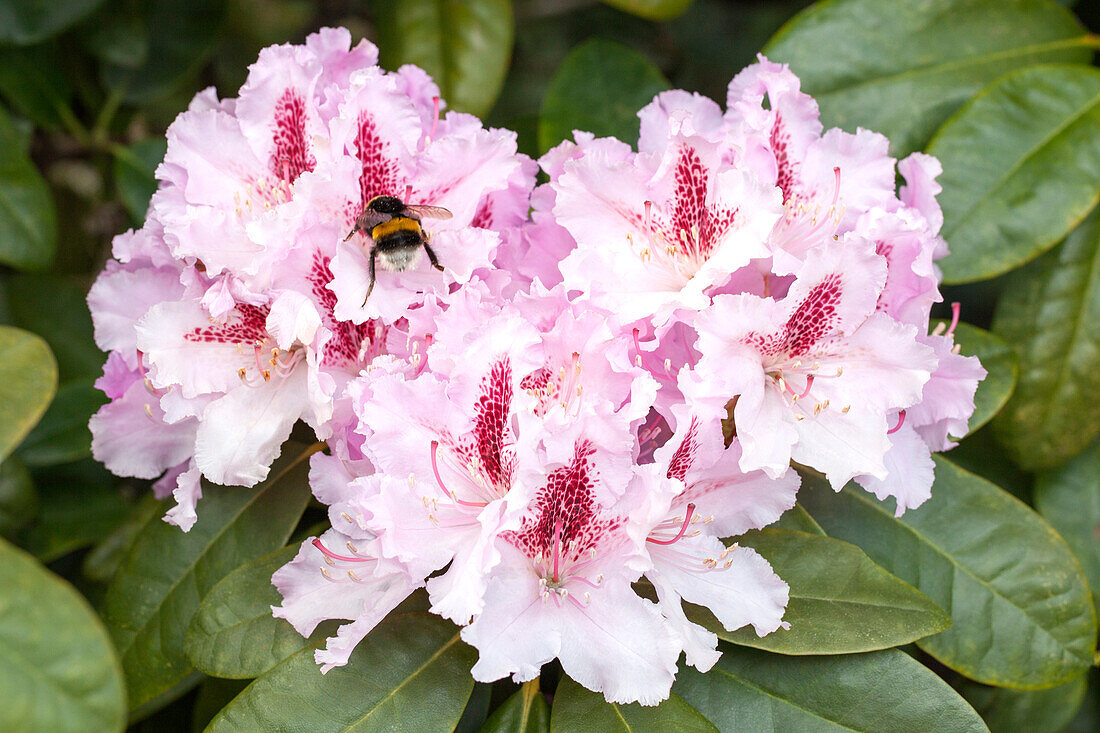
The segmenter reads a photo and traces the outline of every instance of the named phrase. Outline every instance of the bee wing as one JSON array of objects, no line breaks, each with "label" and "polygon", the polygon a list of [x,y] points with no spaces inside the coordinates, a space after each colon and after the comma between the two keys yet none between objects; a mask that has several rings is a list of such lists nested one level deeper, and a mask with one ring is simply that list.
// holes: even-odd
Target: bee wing
[{"label": "bee wing", "polygon": [[448,210],[442,207],[426,205],[407,205],[405,208],[406,213],[418,216],[423,218],[446,219],[452,218],[452,213]]}]

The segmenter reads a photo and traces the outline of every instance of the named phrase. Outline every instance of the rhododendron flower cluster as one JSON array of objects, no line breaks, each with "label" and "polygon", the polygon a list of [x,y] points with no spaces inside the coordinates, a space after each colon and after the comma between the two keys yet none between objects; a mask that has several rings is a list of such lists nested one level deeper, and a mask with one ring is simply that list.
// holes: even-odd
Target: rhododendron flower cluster
[{"label": "rhododendron flower cluster", "polygon": [[[99,345],[110,353],[99,387],[112,399],[92,420],[94,454],[117,474],[153,479],[178,502],[166,518],[187,530],[195,521],[200,481],[249,486],[261,480],[299,419],[330,449],[311,457],[310,484],[333,524],[272,578],[284,600],[274,611],[306,636],[324,619],[349,619],[315,656],[323,671],[346,663],[357,642],[414,590],[425,588],[432,611],[462,626],[462,638],[479,651],[474,678],[529,680],[556,658],[569,676],[612,701],[655,704],[668,696],[679,658],[705,672],[719,659],[716,634],[689,619],[684,603],[706,606],[727,631],[750,625],[761,636],[782,628],[789,588],[761,555],[728,539],[773,522],[794,505],[800,480],[791,463],[819,471],[838,490],[852,479],[902,512],[930,497],[932,454],[965,433],[982,367],[954,346],[951,327],[929,331],[929,308],[940,299],[935,259],[944,256],[935,159],[917,153],[896,163],[881,134],[822,129],[816,105],[787,68],[762,59],[731,80],[726,110],[701,96],[667,91],[642,110],[638,145],[579,132],[535,162],[516,152],[515,135],[446,109],[433,82],[415,66],[384,72],[366,41],[352,49],[347,31],[326,29],[303,44],[264,50],[235,100],[203,92],[170,128],[168,149],[145,227],[117,238],[112,259],[89,295]],[[379,270],[369,297],[371,234],[351,231],[368,201],[382,195],[450,210],[452,218],[422,221],[443,271],[425,261],[400,271]],[[534,186],[539,165],[549,180]]]}]

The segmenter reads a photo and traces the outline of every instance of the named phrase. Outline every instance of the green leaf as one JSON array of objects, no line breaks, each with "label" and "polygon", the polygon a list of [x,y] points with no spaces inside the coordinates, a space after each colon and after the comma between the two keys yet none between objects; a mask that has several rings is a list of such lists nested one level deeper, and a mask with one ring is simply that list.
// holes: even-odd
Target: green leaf
[{"label": "green leaf", "polygon": [[1087,675],[1088,681],[1088,688],[1082,705],[1073,719],[1064,729],[1061,733],[1094,733],[1100,729],[1100,670],[1094,669]]},{"label": "green leaf", "polygon": [[[308,644],[287,621],[272,616],[271,607],[282,604],[282,598],[271,582],[271,574],[294,558],[300,547],[296,545],[281,549],[245,564],[230,573],[210,590],[193,616],[184,643],[184,650],[194,666],[201,671],[215,677],[241,679],[258,677]],[[315,637],[322,638],[332,634],[323,632]],[[326,625],[325,632],[333,631]]]},{"label": "green leaf", "polygon": [[1095,206],[1100,193],[1100,71],[1086,66],[1041,66],[1009,73],[978,95],[941,128],[927,150],[942,161],[944,171],[937,181],[944,187],[939,199],[945,216],[941,234],[951,246],[951,254],[940,261],[945,282],[956,283],[987,279],[1023,264],[1057,243]]},{"label": "green leaf", "polygon": [[94,343],[93,326],[86,300],[87,284],[70,277],[57,275],[19,274],[7,279],[7,304],[12,324],[36,334],[44,339],[57,359],[59,378],[62,383],[83,377],[97,378],[101,374],[105,356]]},{"label": "green leaf", "polygon": [[1096,607],[1100,610],[1100,438],[1083,452],[1063,466],[1040,474],[1036,481],[1034,499],[1036,509],[1062,535],[1082,565],[1092,591]]},{"label": "green leaf", "polygon": [[51,401],[57,386],[57,367],[54,358],[45,342],[36,336],[16,328],[0,325],[0,351],[5,355],[0,371],[0,460],[5,459],[38,421]]},{"label": "green leaf", "polygon": [[492,715],[481,729],[481,733],[543,733],[550,730],[550,711],[545,697],[540,691],[538,678],[523,684],[521,688],[507,699]]},{"label": "green leaf", "polygon": [[783,513],[777,521],[769,525],[769,529],[791,530],[820,535],[826,534],[802,506],[796,502],[795,506]]},{"label": "green leaf", "polygon": [[391,614],[356,647],[347,666],[335,667],[322,676],[311,647],[300,651],[255,680],[213,720],[206,733],[294,729],[318,733],[358,730],[405,730],[426,733],[453,731],[474,686],[470,671],[477,653],[460,641],[458,627],[427,613]]},{"label": "green leaf", "polygon": [[4,3],[0,8],[0,44],[10,44],[25,45],[38,42],[56,34],[81,19],[97,7],[104,0],[22,0],[18,2]]},{"label": "green leaf", "polygon": [[63,385],[39,422],[29,434],[17,451],[21,459],[29,466],[47,466],[70,462],[91,456],[91,434],[88,426],[90,418],[107,400],[104,394],[98,390],[89,378]]},{"label": "green leaf", "polygon": [[85,576],[93,582],[106,584],[110,581],[140,530],[155,516],[160,516],[163,511],[162,505],[150,491],[133,505],[124,519],[111,531],[100,539],[85,556],[82,567]]},{"label": "green leaf", "polygon": [[802,657],[786,657],[740,647],[725,647],[719,663],[705,676],[692,668],[681,669],[673,689],[724,731],[744,733],[787,731],[807,733],[846,731],[949,731],[956,733],[987,730],[978,715],[944,681],[907,654],[894,649],[855,655]]},{"label": "green leaf", "polygon": [[20,269],[39,270],[47,268],[53,262],[57,240],[57,220],[53,201],[46,183],[30,159],[19,134],[6,112],[0,107],[0,263]]},{"label": "green leaf", "polygon": [[685,12],[691,4],[693,0],[602,0],[605,4],[631,14],[654,21],[662,21],[674,18]]},{"label": "green leaf", "polygon": [[860,125],[890,137],[892,154],[900,156],[923,147],[936,129],[970,97],[1007,71],[1039,63],[1089,61],[1090,36],[1073,14],[1048,0],[933,0],[899,3],[894,0],[827,0],[813,5],[790,20],[763,49],[772,61],[787,62],[802,81],[802,89],[816,97],[825,127],[838,126],[852,132]]},{"label": "green leaf", "polygon": [[158,185],[153,173],[166,154],[166,139],[157,137],[144,139],[124,148],[115,150],[114,171],[115,183],[122,202],[134,223],[139,224],[145,219],[150,199]]},{"label": "green leaf", "polygon": [[993,483],[1029,505],[1035,476],[1020,469],[1014,462],[1005,459],[1004,450],[995,439],[992,426],[987,425],[975,433],[971,433],[946,455],[954,464]]},{"label": "green leaf", "polygon": [[632,144],[638,140],[640,123],[636,113],[659,93],[671,86],[656,66],[640,53],[621,44],[596,38],[583,43],[570,52],[550,83],[543,101],[538,129],[539,146],[544,151],[571,137],[574,130],[588,131],[598,136],[612,136]]},{"label": "green leaf", "polygon": [[17,457],[10,457],[0,464],[0,534],[10,538],[14,532],[34,519],[39,509],[39,500],[30,475],[23,463]]},{"label": "green leaf", "polygon": [[876,562],[919,589],[951,613],[952,628],[916,642],[918,646],[944,664],[979,682],[1030,689],[1054,686],[1078,676],[1092,664],[1097,634],[1096,617],[1080,567],[1062,538],[1030,508],[992,484],[937,456],[932,499],[895,519],[893,501],[881,502],[859,489],[846,488],[837,495],[820,479],[805,476],[799,499],[828,534],[857,544]]},{"label": "green leaf", "polygon": [[991,687],[968,681],[963,682],[960,692],[982,717],[992,733],[1017,733],[1029,731],[1060,731],[1074,716],[1083,701],[1087,683],[1087,676],[1083,675],[1065,684],[1042,690],[1017,690],[1005,688]]},{"label": "green leaf", "polygon": [[499,94],[508,70],[514,37],[511,0],[384,0],[374,4],[378,28],[378,39],[383,66],[395,69],[404,64],[416,64],[433,76],[445,101],[456,110],[483,116],[488,112]]},{"label": "green leaf", "polygon": [[40,498],[40,509],[37,521],[23,532],[23,545],[43,562],[50,562],[73,551],[95,543],[113,531],[125,520],[129,511],[129,505],[116,488],[119,480],[91,458],[82,461],[34,470],[33,476]]},{"label": "green leaf", "polygon": [[835,538],[795,531],[767,529],[744,536],[738,544],[756,549],[790,587],[790,600],[783,618],[791,628],[778,630],[761,638],[749,626],[729,633],[701,607],[692,607],[688,615],[727,641],[789,655],[818,654],[844,654],[890,648],[942,631],[950,626],[950,617],[924,594],[877,565],[858,547]]},{"label": "green leaf", "polygon": [[959,321],[953,334],[962,354],[968,356],[976,355],[989,374],[979,383],[975,398],[975,410],[969,421],[968,434],[973,433],[986,424],[1005,405],[1016,386],[1019,371],[1018,360],[1014,351],[1004,340],[988,331]]},{"label": "green leaf", "polygon": [[694,731],[709,733],[716,731],[716,727],[675,693],[657,706],[627,705],[606,702],[602,694],[590,691],[564,675],[555,692],[550,724],[551,733],[585,733],[589,731],[635,733],[664,733],[668,732],[687,733]]},{"label": "green leaf", "polygon": [[24,552],[0,539],[0,586],[3,590],[3,601],[0,605],[0,728],[6,731],[78,732],[122,731],[125,724],[125,694],[119,662],[104,628],[86,600],[70,585],[49,571]]},{"label": "green leaf", "polygon": [[[121,94],[122,101],[132,104],[144,104],[172,93],[203,66],[214,47],[226,12],[226,0],[150,0],[138,4],[135,11],[142,20],[148,43],[138,65],[134,66],[138,59],[127,58],[124,63],[107,63],[102,68],[103,84]],[[121,34],[133,34],[134,15],[129,13],[117,13],[104,19],[104,23],[123,23]]]},{"label": "green leaf", "polygon": [[24,48],[0,48],[0,92],[16,111],[39,125],[52,130],[57,130],[65,127],[67,119],[73,119],[73,114],[69,107],[72,91],[71,84],[61,65],[61,47],[56,41],[37,46]]},{"label": "green leaf", "polygon": [[235,680],[226,680],[215,678],[206,678],[199,688],[191,714],[192,722],[191,733],[202,733],[218,712],[233,700],[247,685],[249,681]]},{"label": "green leaf", "polygon": [[117,570],[104,600],[104,617],[121,656],[129,687],[131,710],[168,691],[193,671],[182,646],[188,625],[202,598],[218,581],[240,565],[283,546],[303,512],[310,495],[307,482],[308,455],[315,449],[289,443],[271,470],[268,480],[251,489],[203,484],[203,495],[199,507],[199,520],[188,533],[162,521],[158,514],[142,529]]},{"label": "green leaf", "polygon": [[1059,248],[1012,275],[995,314],[993,330],[1014,347],[1019,357],[1020,377],[1015,393],[992,424],[998,436],[1016,462],[1028,470],[1057,466],[1081,451],[1100,431],[1100,411],[1087,408],[1100,387],[1100,371],[1096,367],[1100,352],[1100,211],[1081,224]]}]

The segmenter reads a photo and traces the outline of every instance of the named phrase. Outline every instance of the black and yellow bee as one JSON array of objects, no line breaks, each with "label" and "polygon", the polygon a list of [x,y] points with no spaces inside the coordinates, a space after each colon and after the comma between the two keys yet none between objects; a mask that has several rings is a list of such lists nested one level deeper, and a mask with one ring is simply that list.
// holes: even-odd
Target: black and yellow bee
[{"label": "black and yellow bee", "polygon": [[372,241],[369,262],[369,285],[364,300],[365,304],[375,285],[376,259],[381,259],[383,267],[395,271],[402,271],[414,265],[423,249],[433,267],[440,271],[444,269],[430,245],[431,236],[422,227],[421,218],[449,219],[452,215],[450,211],[442,207],[423,205],[407,205],[399,198],[392,196],[376,196],[368,202],[344,241],[348,241],[357,231],[365,232]]}]

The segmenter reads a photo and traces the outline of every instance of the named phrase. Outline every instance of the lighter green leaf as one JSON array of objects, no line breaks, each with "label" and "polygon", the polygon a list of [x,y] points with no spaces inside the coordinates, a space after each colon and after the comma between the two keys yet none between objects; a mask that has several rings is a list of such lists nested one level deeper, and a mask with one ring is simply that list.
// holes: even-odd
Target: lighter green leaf
[{"label": "lighter green leaf", "polygon": [[784,654],[843,654],[883,649],[911,642],[950,627],[950,619],[944,611],[924,594],[877,565],[858,547],[837,539],[803,532],[770,529],[744,536],[738,544],[756,549],[769,562],[776,574],[790,585],[790,600],[783,618],[791,626],[760,638],[749,626],[730,633],[700,607],[692,607],[689,616],[727,641]]},{"label": "lighter green leaf", "polygon": [[0,263],[20,269],[37,270],[46,269],[52,262],[55,254],[57,237],[57,219],[53,201],[46,183],[30,159],[18,133],[7,113],[0,107]]},{"label": "lighter green leaf", "polygon": [[672,19],[684,13],[691,4],[693,0],[603,0],[604,3],[623,11],[649,20],[660,21]]},{"label": "lighter green leaf", "polygon": [[130,705],[132,710],[167,692],[190,675],[193,669],[182,648],[188,625],[202,598],[220,579],[245,562],[283,546],[300,517],[310,494],[307,482],[309,448],[292,443],[284,447],[284,454],[273,466],[268,480],[252,489],[203,484],[203,495],[198,508],[199,520],[187,534],[163,521],[159,513],[139,532],[113,578],[104,600],[104,617],[121,655],[130,693]]},{"label": "lighter green leaf", "polygon": [[45,342],[36,336],[16,328],[0,325],[0,351],[5,355],[0,370],[0,460],[8,456],[12,450],[28,433],[38,421],[54,396],[57,384],[57,367],[53,356]]},{"label": "lighter green leaf", "polygon": [[474,686],[470,671],[477,653],[460,641],[458,627],[427,613],[392,614],[357,645],[347,665],[334,668],[322,675],[312,647],[301,650],[258,678],[214,718],[206,733],[269,731],[294,729],[316,733],[387,730],[449,733],[455,728]]},{"label": "lighter green leaf", "polygon": [[1083,452],[1063,466],[1042,473],[1037,477],[1034,493],[1034,503],[1037,510],[1063,537],[1081,563],[1093,594],[1095,605],[1100,610],[1100,438]]},{"label": "lighter green leaf", "polygon": [[120,665],[105,629],[85,599],[74,588],[19,549],[0,539],[0,700],[0,730],[24,733],[44,733],[121,731],[125,725],[125,693]]},{"label": "lighter green leaf", "polygon": [[1057,466],[1081,451],[1100,431],[1100,411],[1087,408],[1100,386],[1100,255],[1100,211],[1087,218],[1059,248],[1011,276],[998,305],[993,324],[994,331],[1014,347],[1019,357],[1020,379],[1014,394],[993,424],[999,438],[1019,464],[1029,470]]},{"label": "lighter green leaf", "polygon": [[511,0],[386,0],[374,4],[379,32],[379,43],[383,64],[390,69],[407,63],[416,64],[433,76],[445,101],[454,109],[482,116],[488,112],[499,94],[508,70],[514,37]]},{"label": "lighter green leaf", "polygon": [[640,124],[637,113],[640,108],[652,101],[655,95],[669,88],[669,83],[654,64],[637,51],[617,43],[597,38],[583,43],[571,51],[551,81],[543,101],[538,128],[539,146],[544,151],[571,137],[574,130],[588,131],[598,136],[612,136],[631,144],[638,140]]},{"label": "lighter green leaf", "polygon": [[481,733],[544,733],[549,730],[550,720],[550,711],[545,697],[539,689],[539,678],[523,683],[521,688],[506,700],[492,715],[481,728]]},{"label": "lighter green leaf", "polygon": [[945,216],[941,235],[949,242],[952,254],[940,261],[945,281],[955,283],[986,279],[1016,268],[1057,243],[1092,209],[1100,196],[1100,71],[1086,66],[1042,66],[1014,72],[1000,79],[964,107],[938,132],[927,151],[940,159],[945,172],[938,178],[944,189],[939,199]]},{"label": "lighter green leaf", "polygon": [[1083,675],[1073,680],[1057,687],[1040,690],[1017,690],[1005,688],[991,687],[968,681],[963,682],[960,692],[983,718],[992,733],[1017,733],[1035,731],[1060,731],[1073,717],[1082,703],[1087,684],[1087,676]]},{"label": "lighter green leaf", "polygon": [[716,727],[675,693],[657,706],[643,706],[637,703],[626,705],[606,702],[602,694],[590,691],[563,675],[555,693],[550,723],[550,733],[586,733],[593,731],[608,733],[714,733]]},{"label": "lighter green leaf", "polygon": [[1049,0],[927,0],[923,2],[898,2],[894,0],[827,0],[813,5],[790,20],[765,47],[764,52],[771,60],[790,63],[792,70],[801,77],[803,89],[817,98],[825,126],[839,126],[853,133],[858,125],[889,136],[892,153],[899,156],[922,147],[949,115],[990,82],[1010,70],[1040,63],[1089,61],[1090,36],[1073,14]]},{"label": "lighter green leaf", "polygon": [[298,546],[290,546],[276,551],[241,566],[222,579],[205,597],[191,620],[184,646],[186,653],[196,668],[213,677],[241,679],[258,677],[308,644],[287,621],[273,617],[270,607],[282,604],[282,598],[270,581],[275,571],[292,560],[298,551]]},{"label": "lighter green leaf", "polygon": [[936,456],[936,477],[931,500],[895,519],[893,501],[881,502],[860,489],[846,488],[837,495],[820,479],[805,477],[799,499],[828,534],[858,544],[875,562],[918,588],[950,613],[952,628],[917,642],[918,646],[943,663],[973,679],[990,684],[1032,689],[1054,686],[1078,676],[1092,664],[1096,643],[1096,618],[1081,568],[1060,536],[1031,509],[996,486]]},{"label": "lighter green leaf", "polygon": [[915,731],[976,732],[987,730],[979,717],[953,689],[927,668],[903,652],[891,650],[844,656],[786,657],[740,647],[727,647],[715,668],[705,675],[691,668],[682,669],[673,689],[726,733],[772,733],[785,730],[806,733],[853,731],[911,733]]}]

